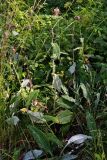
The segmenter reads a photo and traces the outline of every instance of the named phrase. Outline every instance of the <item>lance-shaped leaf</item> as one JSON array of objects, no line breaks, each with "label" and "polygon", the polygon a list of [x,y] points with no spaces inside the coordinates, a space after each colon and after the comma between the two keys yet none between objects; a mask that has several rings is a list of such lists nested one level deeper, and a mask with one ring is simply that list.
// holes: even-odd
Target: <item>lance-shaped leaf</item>
[{"label": "lance-shaped leaf", "polygon": [[49,153],[52,157],[52,153],[49,141],[47,137],[46,138],[46,134],[36,127],[29,125],[28,128],[31,134],[41,149],[42,149],[47,153]]},{"label": "lance-shaped leaf", "polygon": [[80,85],[80,87],[82,90],[84,98],[88,99],[88,95],[86,87],[82,82]]},{"label": "lance-shaped leaf", "polygon": [[91,135],[95,140],[97,136],[97,128],[95,120],[92,114],[92,112],[91,114],[88,110],[86,113],[86,117],[87,125]]}]

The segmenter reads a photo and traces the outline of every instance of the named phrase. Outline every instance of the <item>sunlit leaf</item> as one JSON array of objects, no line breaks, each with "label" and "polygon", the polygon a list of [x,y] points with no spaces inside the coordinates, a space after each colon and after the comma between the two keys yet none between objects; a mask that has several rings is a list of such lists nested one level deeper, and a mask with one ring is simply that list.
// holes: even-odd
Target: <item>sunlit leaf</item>
[{"label": "sunlit leaf", "polygon": [[15,36],[17,36],[19,33],[15,31],[12,31],[12,34]]},{"label": "sunlit leaf", "polygon": [[23,79],[23,83],[22,81],[21,86],[23,88],[27,86],[30,82],[30,80],[28,79]]},{"label": "sunlit leaf", "polygon": [[70,102],[74,102],[75,103],[76,102],[75,99],[67,95],[63,95],[62,98]]},{"label": "sunlit leaf", "polygon": [[86,87],[82,82],[80,85],[80,87],[82,90],[84,98],[88,99],[88,95]]}]

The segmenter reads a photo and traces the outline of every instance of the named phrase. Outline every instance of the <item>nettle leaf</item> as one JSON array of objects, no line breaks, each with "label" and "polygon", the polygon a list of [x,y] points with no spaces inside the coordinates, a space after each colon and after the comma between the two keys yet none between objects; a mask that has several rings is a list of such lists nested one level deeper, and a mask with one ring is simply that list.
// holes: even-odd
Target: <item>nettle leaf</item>
[{"label": "nettle leaf", "polygon": [[29,125],[28,128],[31,134],[41,149],[42,149],[47,153],[49,153],[52,157],[52,153],[49,141],[45,133],[41,131],[41,130],[34,126]]},{"label": "nettle leaf", "polygon": [[75,72],[76,64],[76,62],[74,62],[72,66],[69,66],[71,67],[67,70],[69,71],[71,75]]},{"label": "nettle leaf", "polygon": [[39,157],[43,156],[43,151],[41,150],[34,149],[36,150],[31,150],[26,153],[25,154],[23,160],[31,160],[32,158],[32,160],[36,158],[41,158]]},{"label": "nettle leaf", "polygon": [[59,112],[57,116],[58,119],[58,123],[61,124],[66,124],[70,122],[71,122],[71,121],[73,117],[73,113],[71,111],[67,110]]},{"label": "nettle leaf", "polygon": [[53,53],[52,57],[54,60],[59,59],[60,59],[60,55],[61,51],[60,53],[60,48],[58,44],[56,43],[51,43],[53,49]]},{"label": "nettle leaf", "polygon": [[15,125],[16,126],[20,120],[19,119],[17,116],[12,116],[12,117],[7,119],[6,122],[10,125]]},{"label": "nettle leaf", "polygon": [[44,116],[42,112],[33,112],[29,110],[28,109],[27,113],[29,116],[32,122],[41,123],[45,123],[46,121],[44,118]]},{"label": "nettle leaf", "polygon": [[54,74],[53,77],[53,84],[52,84],[54,88],[55,89],[59,92],[61,92],[62,81],[61,80],[57,74]]},{"label": "nettle leaf", "polygon": [[86,119],[88,128],[92,137],[96,139],[97,135],[97,128],[95,120],[92,114],[92,112],[91,114],[88,110],[86,113]]},{"label": "nettle leaf", "polygon": [[82,82],[80,85],[80,87],[82,90],[84,98],[88,99],[88,95],[86,87]]}]

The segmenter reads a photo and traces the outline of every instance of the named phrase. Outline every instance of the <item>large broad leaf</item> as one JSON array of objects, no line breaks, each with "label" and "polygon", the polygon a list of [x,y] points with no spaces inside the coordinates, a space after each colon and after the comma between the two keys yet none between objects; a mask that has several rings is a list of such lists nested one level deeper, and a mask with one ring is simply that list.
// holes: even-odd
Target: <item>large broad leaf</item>
[{"label": "large broad leaf", "polygon": [[86,113],[86,115],[87,125],[91,135],[95,140],[97,136],[97,129],[95,120],[92,114],[92,112],[91,114],[88,110]]},{"label": "large broad leaf", "polygon": [[52,154],[50,144],[48,138],[47,139],[46,134],[36,127],[29,125],[28,128],[31,134],[41,149],[42,149],[46,152],[50,154],[52,157]]},{"label": "large broad leaf", "polygon": [[55,89],[59,92],[61,92],[61,88],[62,84],[61,80],[57,74],[54,74],[53,77],[53,85],[54,89]]},{"label": "large broad leaf", "polygon": [[53,53],[52,57],[55,61],[55,59],[60,59],[60,55],[61,51],[60,53],[60,48],[57,43],[53,43],[51,44],[53,49]]},{"label": "large broad leaf", "polygon": [[55,123],[56,123],[60,122],[58,121],[58,117],[54,116],[46,115],[44,115],[44,119],[48,122],[51,121]]},{"label": "large broad leaf", "polygon": [[73,117],[73,113],[71,111],[67,110],[59,112],[57,116],[58,119],[58,123],[61,124],[66,124],[70,122],[71,122],[71,121]]},{"label": "large broad leaf", "polygon": [[44,151],[40,150],[34,149],[36,150],[31,150],[26,153],[25,154],[23,160],[31,160],[32,158],[32,160],[36,158],[40,158],[43,154],[43,152]]},{"label": "large broad leaf", "polygon": [[7,119],[6,122],[10,125],[15,125],[16,126],[20,120],[19,119],[17,116],[12,116],[12,117]]},{"label": "large broad leaf", "polygon": [[43,123],[47,121],[45,120],[42,112],[33,112],[29,110],[28,109],[27,113],[29,116],[32,122],[41,123]]}]

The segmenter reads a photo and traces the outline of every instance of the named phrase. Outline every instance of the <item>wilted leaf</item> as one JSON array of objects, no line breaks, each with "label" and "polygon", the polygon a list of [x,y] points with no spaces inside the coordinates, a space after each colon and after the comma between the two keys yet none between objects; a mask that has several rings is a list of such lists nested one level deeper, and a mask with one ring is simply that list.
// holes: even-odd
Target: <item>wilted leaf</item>
[{"label": "wilted leaf", "polygon": [[68,141],[67,143],[62,150],[60,155],[62,155],[62,154],[67,146],[73,143],[78,145],[83,143],[88,139],[93,139],[91,138],[93,137],[82,134],[79,134],[72,136]]},{"label": "wilted leaf", "polygon": [[72,143],[76,144],[80,144],[83,143],[88,139],[93,139],[91,138],[93,137],[82,134],[78,134],[73,136],[68,140],[68,141],[66,145],[67,146]]},{"label": "wilted leaf", "polygon": [[31,134],[41,149],[43,149],[43,150],[51,155],[52,155],[50,144],[47,137],[46,138],[46,134],[36,127],[29,125],[28,128]]},{"label": "wilted leaf", "polygon": [[12,117],[7,119],[6,122],[11,125],[15,125],[16,126],[20,120],[19,119],[17,116],[12,116]]},{"label": "wilted leaf", "polygon": [[53,87],[59,92],[61,92],[61,88],[62,84],[61,80],[57,74],[54,74],[53,79]]},{"label": "wilted leaf", "polygon": [[69,71],[71,75],[75,72],[76,65],[75,61],[72,66],[69,66],[71,67],[67,70]]},{"label": "wilted leaf", "polygon": [[32,160],[36,158],[40,158],[43,154],[43,152],[44,151],[40,150],[34,149],[36,150],[31,150],[26,153],[23,159],[24,160],[31,160],[32,158]]}]

